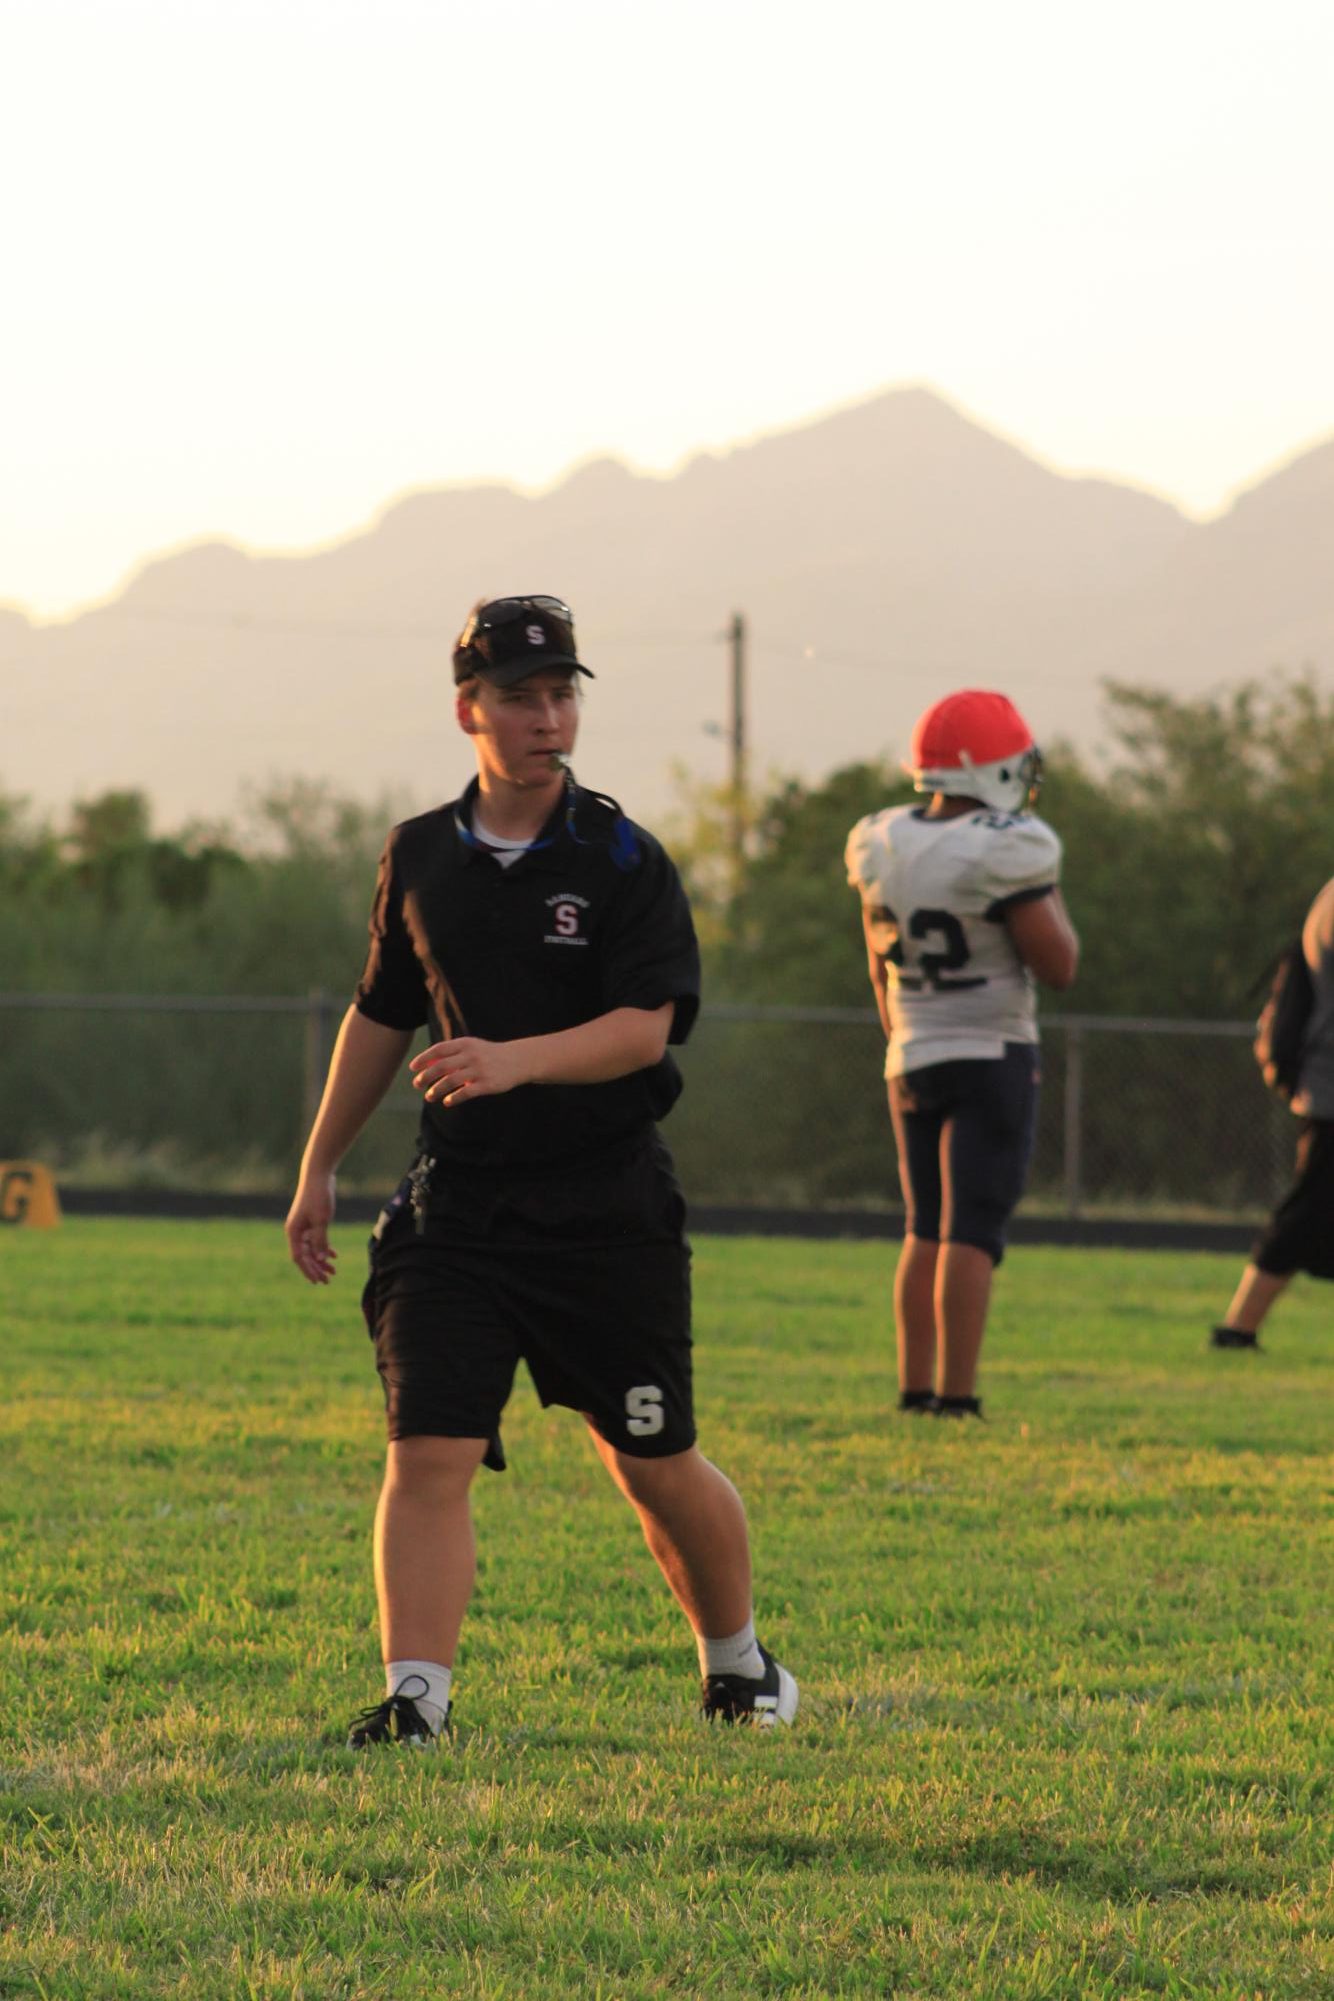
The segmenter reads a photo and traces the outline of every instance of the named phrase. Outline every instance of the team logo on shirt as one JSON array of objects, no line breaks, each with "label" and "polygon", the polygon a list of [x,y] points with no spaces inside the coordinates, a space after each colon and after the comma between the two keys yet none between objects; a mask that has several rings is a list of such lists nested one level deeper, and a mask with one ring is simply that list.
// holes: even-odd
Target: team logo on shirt
[{"label": "team logo on shirt", "polygon": [[545,934],[544,942],[550,945],[586,947],[590,941],[581,928],[581,913],[589,908],[588,899],[571,892],[560,892],[546,899],[551,929]]}]

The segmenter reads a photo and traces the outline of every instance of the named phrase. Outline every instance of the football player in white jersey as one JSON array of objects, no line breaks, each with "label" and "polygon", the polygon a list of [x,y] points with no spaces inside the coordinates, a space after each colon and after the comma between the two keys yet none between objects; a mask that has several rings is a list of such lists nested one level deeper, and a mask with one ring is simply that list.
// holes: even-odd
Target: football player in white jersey
[{"label": "football player in white jersey", "polygon": [[994,691],[962,690],[937,701],[917,722],[906,767],[927,804],[884,809],[861,820],[848,836],[848,880],[861,896],[870,978],[888,1045],[886,1071],[905,1207],[905,1236],[894,1287],[901,1409],[957,1416],[981,1414],[975,1383],[995,1267],[1003,1255],[1007,1222],[1023,1190],[1032,1149],[1039,1073],[1034,982],[1067,989],[1075,977],[1079,945],[1059,891],[1061,844],[1053,829],[1027,809],[1039,788],[1042,761],[1028,726],[1008,698]]}]

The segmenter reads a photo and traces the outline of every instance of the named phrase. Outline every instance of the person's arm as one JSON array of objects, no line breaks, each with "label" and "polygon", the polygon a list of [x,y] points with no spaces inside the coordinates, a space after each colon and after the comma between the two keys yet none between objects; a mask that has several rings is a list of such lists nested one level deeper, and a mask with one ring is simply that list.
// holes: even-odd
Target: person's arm
[{"label": "person's arm", "polygon": [[336,1255],[327,1238],[334,1212],[336,1169],[391,1085],[415,1032],[383,1026],[352,1006],[344,1017],[336,1042],[322,1099],[303,1157],[297,1190],[286,1220],[285,1230],[292,1259],[310,1283],[326,1283],[333,1277]]},{"label": "person's arm", "polygon": [[888,1004],[888,954],[897,934],[895,927],[885,909],[875,909],[863,906],[863,924],[867,950],[868,972],[882,1027],[887,1043],[893,1039]]},{"label": "person's arm", "polygon": [[1075,980],[1079,955],[1079,939],[1069,919],[1059,888],[1044,896],[1013,904],[1003,914],[1008,935],[1023,963],[1043,985],[1058,990],[1068,989]]},{"label": "person's arm", "polygon": [[622,1006],[568,1030],[499,1042],[467,1036],[437,1043],[412,1058],[413,1083],[429,1102],[450,1105],[485,1096],[502,1094],[523,1084],[593,1084],[609,1082],[658,1064],[665,1052],[676,1004],[668,1001],[654,1010]]}]

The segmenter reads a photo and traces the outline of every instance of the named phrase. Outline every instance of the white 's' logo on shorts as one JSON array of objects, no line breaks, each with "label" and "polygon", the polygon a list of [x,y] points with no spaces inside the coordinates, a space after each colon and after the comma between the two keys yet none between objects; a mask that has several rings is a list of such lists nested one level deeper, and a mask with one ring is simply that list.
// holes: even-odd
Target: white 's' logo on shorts
[{"label": "white 's' logo on shorts", "polygon": [[636,1436],[652,1436],[662,1432],[665,1422],[662,1389],[655,1385],[643,1385],[628,1389],[625,1398],[627,1431]]}]

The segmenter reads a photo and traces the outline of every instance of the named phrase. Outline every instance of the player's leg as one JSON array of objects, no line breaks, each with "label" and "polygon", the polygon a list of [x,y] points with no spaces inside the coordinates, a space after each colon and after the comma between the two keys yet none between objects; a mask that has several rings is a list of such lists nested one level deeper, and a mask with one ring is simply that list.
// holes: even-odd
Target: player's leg
[{"label": "player's leg", "polygon": [[388,1453],[373,1533],[374,1572],[386,1682],[385,1699],[355,1718],[348,1741],[353,1749],[386,1742],[430,1743],[448,1722],[456,1645],[475,1576],[476,1553],[468,1489],[480,1463],[503,1469],[498,1427],[517,1361],[517,1349],[468,1256],[457,1247],[416,1232],[409,1218],[400,1214],[375,1245],[364,1305],[385,1397]]},{"label": "player's leg", "polygon": [[689,1622],[697,1640],[707,1714],[728,1721],[792,1722],[798,1703],[797,1683],[757,1641],[754,1630],[749,1539],[743,1504],[731,1481],[694,1447],[666,1457],[644,1457],[620,1451],[601,1436],[589,1416],[590,1434],[606,1468],[635,1510],[648,1547]]},{"label": "player's leg", "polygon": [[1334,1232],[1329,1223],[1334,1214],[1334,1122],[1304,1118],[1298,1134],[1293,1181],[1254,1244],[1251,1257],[1229,1307],[1225,1322],[1211,1331],[1211,1344],[1216,1347],[1256,1347],[1258,1331],[1271,1307],[1298,1271],[1328,1279],[1334,1278]]},{"label": "player's leg", "polygon": [[936,1308],[939,1331],[937,1406],[944,1412],[977,1411],[976,1376],[985,1333],[995,1268],[1003,1258],[1008,1223],[1025,1185],[1032,1152],[1037,1106],[1037,1052],[1032,1046],[1012,1044],[1000,1059],[953,1064],[952,1099],[942,1132],[942,1247],[936,1279]]},{"label": "player's leg", "polygon": [[696,1450],[693,1392],[691,1254],[683,1232],[684,1205],[666,1148],[656,1140],[614,1172],[567,1181],[548,1198],[554,1226],[567,1221],[571,1242],[550,1241],[539,1256],[512,1262],[504,1276],[507,1309],[522,1331],[522,1352],[542,1402],[563,1404],[583,1414],[603,1463],[638,1511],[650,1549],[692,1622],[734,1619],[732,1625],[709,1624],[708,1630],[733,1632],[750,1610],[749,1554],[744,1510],[732,1484]]},{"label": "player's leg", "polygon": [[993,1255],[970,1244],[953,1241],[943,1244],[937,1265],[935,1300],[940,1339],[937,1361],[937,1396],[942,1399],[962,1399],[974,1397],[978,1364],[986,1327],[994,1266]]},{"label": "player's leg", "polygon": [[905,1235],[895,1273],[893,1297],[894,1302],[901,1408],[922,1407],[930,1399],[937,1346],[937,1330],[935,1298],[939,1243],[913,1233]]},{"label": "player's leg", "polygon": [[889,1099],[905,1213],[905,1233],[895,1273],[893,1294],[901,1409],[924,1409],[931,1399],[938,1338],[935,1298],[941,1209],[940,1119],[920,1102],[921,1085],[908,1076],[890,1080]]},{"label": "player's leg", "polygon": [[1216,1347],[1251,1347],[1257,1345],[1256,1337],[1269,1310],[1291,1281],[1292,1273],[1269,1273],[1253,1263],[1247,1263],[1222,1323],[1212,1330],[1211,1344]]},{"label": "player's leg", "polygon": [[[635,1510],[648,1546],[696,1634],[705,1681],[704,1706],[710,1715],[789,1721],[797,1704],[796,1684],[760,1647],[753,1632],[749,1541],[744,1507],[732,1483],[697,1450],[694,1418],[690,1248],[684,1234],[685,1207],[667,1149],[656,1136],[637,1156],[547,1196],[550,1236],[526,1269],[514,1262],[505,1277],[507,1306],[521,1333],[521,1349],[542,1402],[566,1404],[584,1415],[602,1461]],[[554,1234],[561,1223],[569,1230],[564,1244]]]},{"label": "player's leg", "polygon": [[468,1488],[489,1447],[489,1439],[417,1436],[391,1440],[374,1526],[374,1568],[384,1662],[424,1659],[452,1669],[458,1636],[475,1577],[476,1555]]},{"label": "player's leg", "polygon": [[604,1465],[637,1514],[649,1549],[696,1634],[731,1634],[751,1616],[751,1572],[747,1524],[741,1498],[728,1478],[694,1447],[666,1458],[629,1457],[600,1436],[589,1416],[590,1434]]}]

